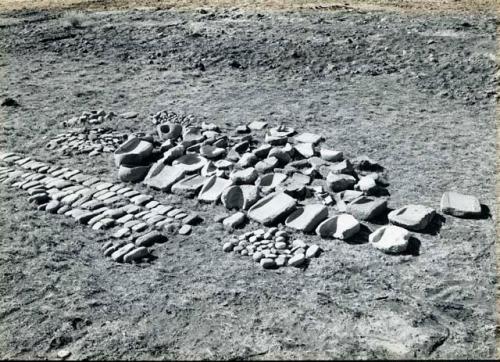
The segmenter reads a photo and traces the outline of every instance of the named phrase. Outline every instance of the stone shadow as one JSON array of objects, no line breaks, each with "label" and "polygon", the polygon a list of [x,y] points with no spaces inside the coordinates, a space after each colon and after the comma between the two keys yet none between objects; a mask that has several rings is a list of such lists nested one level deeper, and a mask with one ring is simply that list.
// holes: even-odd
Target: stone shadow
[{"label": "stone shadow", "polygon": [[350,238],[343,241],[347,243],[347,244],[354,245],[356,245],[365,244],[369,242],[369,236],[372,232],[372,230],[367,226],[363,224],[361,224],[360,229],[361,230]]},{"label": "stone shadow", "polygon": [[424,230],[420,231],[420,233],[432,235],[437,235],[441,229],[442,225],[446,223],[446,219],[443,215],[439,214],[435,214],[435,215],[431,221]]},{"label": "stone shadow", "polygon": [[409,255],[416,256],[420,255],[420,248],[421,244],[420,240],[412,236],[409,239],[408,245],[406,251],[401,254],[404,255]]}]

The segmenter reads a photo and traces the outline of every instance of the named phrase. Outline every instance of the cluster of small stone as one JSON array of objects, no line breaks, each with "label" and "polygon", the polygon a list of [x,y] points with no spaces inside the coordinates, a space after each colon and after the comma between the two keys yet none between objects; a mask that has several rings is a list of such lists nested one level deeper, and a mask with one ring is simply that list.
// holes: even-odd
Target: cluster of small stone
[{"label": "cluster of small stone", "polygon": [[63,121],[63,127],[80,127],[86,125],[94,125],[102,123],[105,121],[112,120],[117,115],[113,112],[107,112],[103,110],[93,110],[87,111],[82,112],[81,116],[77,117],[73,117],[68,120]]},{"label": "cluster of small stone", "polygon": [[273,269],[286,266],[300,267],[304,264],[306,260],[317,257],[320,252],[319,246],[315,244],[308,246],[303,240],[297,239],[290,242],[290,236],[286,231],[280,230],[276,227],[272,227],[267,230],[261,229],[247,232],[223,244],[223,252],[233,252],[244,256],[248,256],[252,257],[254,261],[259,262],[264,269]]},{"label": "cluster of small stone", "polygon": [[92,128],[82,128],[74,129],[69,132],[59,134],[50,140],[46,145],[47,149],[60,151],[59,152],[64,155],[81,154],[87,154],[90,156],[95,156],[104,153],[111,153],[115,151],[123,141],[127,139],[128,135],[124,133],[116,132],[109,128],[100,128],[94,127]]},{"label": "cluster of small stone", "polygon": [[169,122],[172,123],[178,123],[182,125],[188,125],[194,123],[196,119],[194,115],[190,114],[177,113],[173,111],[163,110],[151,115],[150,116],[151,122],[156,125]]},{"label": "cluster of small stone", "polygon": [[117,241],[107,243],[103,253],[117,261],[134,261],[146,256],[150,253],[146,248],[157,242],[166,241],[167,237],[159,232],[186,234],[191,232],[192,226],[202,221],[200,215],[154,201],[151,195],[143,194],[125,185],[103,181],[96,177],[84,174],[80,171],[51,165],[12,153],[0,154],[0,160],[8,165],[0,167],[0,182],[26,191],[30,196],[29,201],[39,209],[54,214],[62,214],[72,218],[77,222],[88,226],[95,230],[108,230]]}]

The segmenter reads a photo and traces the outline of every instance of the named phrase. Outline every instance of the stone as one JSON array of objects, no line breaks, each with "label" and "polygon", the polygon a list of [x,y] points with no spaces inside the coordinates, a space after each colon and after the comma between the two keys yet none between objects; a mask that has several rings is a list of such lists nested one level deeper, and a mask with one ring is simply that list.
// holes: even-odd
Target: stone
[{"label": "stone", "polygon": [[[217,171],[224,170],[229,170],[233,168],[234,164],[233,162],[224,159],[216,161],[214,164],[215,170],[207,170],[207,175],[211,173],[209,172],[213,172],[213,174],[211,175],[217,174]],[[203,176],[203,171],[202,174]]]},{"label": "stone", "polygon": [[307,246],[306,244],[303,240],[299,239],[297,239],[292,242],[292,248],[295,249],[303,248],[304,250]]},{"label": "stone", "polygon": [[188,147],[197,143],[198,143],[202,142],[205,138],[206,137],[202,134],[202,130],[201,127],[197,127],[191,126],[193,127],[187,127],[184,132],[183,135],[183,140],[181,144],[185,147]]},{"label": "stone", "polygon": [[135,196],[129,200],[132,202],[136,205],[138,206],[142,206],[144,205],[153,199],[154,198],[150,195],[138,194],[140,195]]},{"label": "stone", "polygon": [[125,164],[121,164],[119,167],[118,174],[119,179],[124,182],[137,182],[142,181],[147,174],[150,168],[150,165],[142,166],[129,166]]},{"label": "stone", "polygon": [[203,218],[196,213],[190,213],[183,219],[183,223],[194,226],[194,225],[198,225],[199,223],[203,222]]},{"label": "stone", "polygon": [[317,257],[320,251],[320,247],[318,245],[314,244],[310,246],[309,246],[306,251],[305,257],[309,259],[312,258]]},{"label": "stone", "polygon": [[121,114],[120,116],[121,118],[130,119],[136,118],[138,115],[138,113],[137,112],[129,111],[131,112],[126,112]]},{"label": "stone", "polygon": [[123,257],[135,248],[135,245],[132,243],[128,243],[112,253],[111,256],[111,257],[114,261],[121,262],[123,259]]},{"label": "stone", "polygon": [[359,170],[364,171],[373,171],[377,172],[385,170],[384,169],[379,163],[371,159],[365,155],[361,155],[356,158],[353,162]]},{"label": "stone", "polygon": [[234,246],[231,242],[227,242],[223,244],[223,251],[226,252],[231,252],[233,250]]},{"label": "stone", "polygon": [[295,151],[300,155],[305,158],[309,158],[314,156],[315,152],[314,147],[312,143],[299,143],[294,146]]},{"label": "stone", "polygon": [[307,233],[312,231],[324,220],[328,217],[328,208],[321,204],[310,204],[303,207],[299,208],[289,215],[285,222],[286,226],[298,230],[302,231]]},{"label": "stone", "polygon": [[128,228],[124,228],[126,227],[122,228],[121,228],[115,232],[112,236],[112,237],[117,239],[126,237],[130,235],[131,235],[131,230]]},{"label": "stone", "polygon": [[360,191],[350,190],[347,190],[340,192],[338,196],[346,203],[348,203],[359,197],[363,195],[364,194]]},{"label": "stone", "polygon": [[174,141],[182,135],[182,125],[177,123],[167,122],[168,123],[163,123],[157,126],[157,131],[158,135],[161,140],[174,140]]},{"label": "stone", "polygon": [[274,259],[266,257],[267,258],[264,258],[260,259],[260,265],[265,269],[271,269],[276,268],[276,264],[274,260]]},{"label": "stone", "polygon": [[129,205],[125,205],[123,208],[124,211],[129,214],[136,214],[141,211],[141,207],[134,204],[127,204]]},{"label": "stone", "polygon": [[59,179],[57,179],[57,178],[53,180],[48,182],[46,185],[47,188],[57,188],[61,190],[68,187],[73,185],[73,183],[67,180]]},{"label": "stone", "polygon": [[198,195],[198,200],[202,202],[213,203],[218,202],[222,194],[226,188],[232,185],[232,183],[230,180],[215,176],[212,176],[204,183]]},{"label": "stone", "polygon": [[253,166],[258,162],[258,158],[252,153],[244,153],[240,158],[237,163],[236,165],[240,168],[245,168]]},{"label": "stone", "polygon": [[273,136],[269,134],[266,134],[265,138],[265,142],[273,146],[281,146],[285,145],[288,141],[288,137],[286,136]]},{"label": "stone", "polygon": [[387,208],[387,199],[376,199],[372,197],[362,196],[350,202],[347,206],[347,212],[353,215],[356,219],[361,220],[370,220],[375,218],[384,212]]},{"label": "stone", "polygon": [[388,219],[391,224],[402,227],[409,230],[420,231],[425,229],[429,224],[432,220],[436,213],[434,209],[432,208],[421,205],[415,205],[411,204],[395,210],[391,211],[388,215]]},{"label": "stone", "polygon": [[153,200],[149,202],[145,205],[146,210],[147,209],[151,209],[150,210],[155,208],[161,204],[157,201]]},{"label": "stone", "polygon": [[186,173],[194,173],[200,171],[204,165],[208,163],[207,159],[197,154],[187,154],[178,158],[172,162],[172,166],[173,165]]},{"label": "stone", "polygon": [[295,133],[295,129],[291,127],[288,127],[283,125],[279,125],[279,126],[271,128],[269,131],[269,134],[273,136],[280,137],[287,137],[291,136]]},{"label": "stone", "polygon": [[31,203],[35,203],[36,205],[40,205],[49,203],[51,200],[49,196],[45,193],[46,194],[36,194],[30,197],[28,200]]},{"label": "stone", "polygon": [[178,145],[174,147],[165,152],[163,158],[158,162],[166,164],[170,164],[175,160],[184,155],[185,149],[185,147],[181,145]]},{"label": "stone", "polygon": [[104,201],[112,197],[116,196],[116,194],[115,192],[107,191],[105,193],[95,197],[97,200]]},{"label": "stone", "polygon": [[221,200],[224,206],[228,209],[247,210],[254,204],[259,200],[260,196],[258,187],[251,185],[235,185],[229,187],[225,189],[221,195]]},{"label": "stone", "polygon": [[238,212],[234,214],[223,220],[223,224],[225,228],[229,229],[233,229],[239,227],[244,224],[244,223],[246,219],[246,215],[242,212]]},{"label": "stone", "polygon": [[166,236],[156,231],[152,231],[148,233],[139,237],[135,240],[135,245],[139,247],[142,246],[146,246],[144,247],[150,246],[156,243],[162,243],[167,241],[168,239]]},{"label": "stone", "polygon": [[143,183],[149,187],[163,191],[170,192],[171,188],[174,184],[182,179],[186,173],[184,169],[174,166],[170,166],[163,164],[161,160],[152,166],[144,180]]},{"label": "stone", "polygon": [[273,146],[269,144],[262,144],[262,145],[255,149],[253,152],[254,155],[259,158],[266,158],[273,147]]},{"label": "stone", "polygon": [[207,178],[202,176],[196,175],[191,175],[174,184],[171,189],[172,193],[187,197],[194,197],[199,191],[203,185]]},{"label": "stone", "polygon": [[325,220],[316,228],[316,232],[320,237],[325,238],[335,238],[344,240],[350,238],[354,235],[359,232],[361,226],[358,220],[355,219],[352,215],[346,214],[340,214],[333,217],[329,218]]},{"label": "stone", "polygon": [[291,157],[288,152],[284,151],[283,148],[277,147],[273,147],[268,154],[267,158],[275,158],[279,160],[278,164],[284,165],[290,162],[291,161]]},{"label": "stone", "polygon": [[92,225],[92,229],[95,230],[107,229],[114,225],[115,224],[115,220],[111,218],[105,217],[103,218],[94,224]]},{"label": "stone", "polygon": [[274,193],[260,200],[249,209],[248,214],[249,218],[265,225],[270,225],[275,223],[289,214],[295,209],[296,203],[297,201],[284,193]]},{"label": "stone", "polygon": [[57,211],[62,205],[59,201],[55,200],[53,200],[49,202],[44,210],[50,213],[54,213],[54,215]]},{"label": "stone", "polygon": [[241,170],[237,170],[233,171],[230,175],[230,180],[235,184],[253,184],[258,177],[258,173],[257,172],[253,167],[251,167]]},{"label": "stone", "polygon": [[126,262],[130,262],[139,260],[147,256],[148,256],[149,253],[146,247],[139,247],[129,252],[123,257],[123,261]]},{"label": "stone", "polygon": [[256,184],[257,186],[261,187],[263,193],[268,193],[274,191],[276,187],[282,183],[287,179],[287,175],[286,175],[282,173],[270,173],[268,174],[262,175],[259,179]]},{"label": "stone", "polygon": [[339,151],[337,151],[321,148],[320,151],[320,157],[324,160],[330,162],[339,162],[343,160],[343,153]]},{"label": "stone", "polygon": [[146,230],[148,228],[148,224],[144,222],[140,222],[131,227],[131,230],[135,232],[140,232]]},{"label": "stone", "polygon": [[475,196],[463,194],[452,191],[443,193],[441,200],[441,210],[444,214],[448,214],[453,216],[462,217],[475,217],[480,216],[482,212],[481,205],[479,201]]},{"label": "stone", "polygon": [[276,157],[270,157],[258,162],[255,166],[255,170],[258,172],[263,174],[271,172],[275,169],[274,168],[278,167],[279,161]]},{"label": "stone", "polygon": [[248,126],[249,129],[254,130],[262,130],[267,127],[268,123],[264,121],[252,121]]},{"label": "stone", "polygon": [[132,191],[128,191],[123,194],[123,196],[128,198],[132,198],[136,196],[141,195],[139,194],[141,193],[136,190],[130,190]]},{"label": "stone", "polygon": [[125,209],[124,211],[123,208],[117,208],[115,209],[108,209],[104,214],[109,217],[115,219],[115,220],[126,215]]},{"label": "stone", "polygon": [[61,359],[64,359],[68,358],[71,354],[71,352],[67,350],[62,349],[64,350],[59,350],[57,353],[57,357]]},{"label": "stone", "polygon": [[355,186],[355,188],[364,192],[368,192],[372,190],[376,187],[376,183],[374,179],[373,178],[368,176],[363,176],[365,177],[361,177],[358,182]]},{"label": "stone", "polygon": [[200,147],[200,155],[208,159],[214,159],[222,156],[225,155],[226,151],[224,148],[216,147],[215,147],[211,145],[204,145]]},{"label": "stone", "polygon": [[181,235],[186,235],[190,234],[192,230],[192,226],[190,225],[184,225],[179,229],[178,233]]},{"label": "stone", "polygon": [[314,145],[318,144],[319,143],[325,139],[321,136],[316,134],[310,133],[303,133],[295,137],[295,141],[299,143],[310,143]]},{"label": "stone", "polygon": [[330,172],[340,174],[353,174],[354,170],[353,166],[350,162],[349,160],[344,160],[342,161],[334,164],[329,167]]},{"label": "stone", "polygon": [[125,164],[130,166],[139,165],[144,165],[147,159],[151,156],[153,149],[153,144],[149,142],[136,137],[132,137],[124,143],[114,152],[114,156],[115,164],[118,168],[121,164]]},{"label": "stone", "polygon": [[326,182],[327,186],[331,191],[336,192],[340,192],[352,188],[356,184],[356,180],[353,176],[344,174],[338,174],[330,172],[327,177]]},{"label": "stone", "polygon": [[288,260],[288,265],[295,267],[299,267],[305,262],[306,258],[304,254],[303,253],[300,253],[296,254]]},{"label": "stone", "polygon": [[380,228],[375,231],[369,235],[369,243],[377,249],[389,254],[394,254],[401,253],[407,250],[408,245],[409,241],[410,235],[409,231],[397,226],[392,225],[388,225]]}]

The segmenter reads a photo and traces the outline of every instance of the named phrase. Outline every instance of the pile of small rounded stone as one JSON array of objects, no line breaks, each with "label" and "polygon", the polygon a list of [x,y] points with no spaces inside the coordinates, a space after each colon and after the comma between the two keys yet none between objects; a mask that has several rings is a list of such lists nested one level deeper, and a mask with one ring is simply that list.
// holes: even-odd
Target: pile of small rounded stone
[{"label": "pile of small rounded stone", "polygon": [[320,252],[320,248],[317,244],[308,245],[302,240],[298,239],[291,241],[290,236],[285,230],[280,230],[276,227],[272,227],[267,230],[261,229],[247,232],[227,242],[223,245],[223,252],[230,252],[232,251],[243,256],[250,256],[265,269],[274,269],[285,266],[291,266],[298,267],[303,266],[307,259],[313,258],[318,256]]},{"label": "pile of small rounded stone", "polygon": [[84,111],[80,117],[73,117],[66,121],[63,121],[63,127],[71,127],[80,126],[88,124],[99,124],[105,121],[110,120],[117,115],[113,112],[106,112],[103,110],[92,110],[90,111]]},{"label": "pile of small rounded stone", "polygon": [[89,156],[94,156],[103,153],[110,153],[115,151],[123,141],[127,139],[128,135],[125,133],[116,132],[109,128],[79,128],[68,132],[60,134],[53,138],[46,144],[46,148],[52,150],[58,150],[60,153],[68,155],[75,154],[89,154]]},{"label": "pile of small rounded stone", "polygon": [[195,116],[191,114],[184,114],[178,113],[171,111],[166,110],[162,110],[150,116],[151,122],[155,125],[168,122],[177,123],[184,125],[188,125],[195,122]]}]

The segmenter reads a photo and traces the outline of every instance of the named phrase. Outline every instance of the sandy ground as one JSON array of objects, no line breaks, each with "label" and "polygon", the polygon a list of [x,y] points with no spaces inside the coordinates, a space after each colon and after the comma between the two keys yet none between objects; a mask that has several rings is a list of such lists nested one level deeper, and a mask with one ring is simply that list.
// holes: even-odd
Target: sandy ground
[{"label": "sandy ground", "polygon": [[195,209],[207,218],[206,227],[188,237],[177,236],[154,250],[158,258],[150,264],[120,265],[103,258],[99,248],[107,235],[81,228],[66,218],[32,211],[22,193],[1,187],[0,212],[1,254],[0,349],[2,358],[53,358],[60,348],[73,352],[71,358],[145,359],[216,358],[492,358],[495,352],[495,132],[495,18],[490,14],[422,14],[349,9],[330,12],[302,12],[223,9],[206,11],[138,10],[70,14],[56,11],[5,11],[0,19],[1,97],[14,97],[22,107],[2,109],[1,148],[35,155],[39,159],[77,168],[115,180],[111,157],[62,157],[43,148],[48,139],[62,131],[62,121],[91,109],[140,112],[139,119],[110,124],[121,130],[153,130],[147,115],[163,109],[194,114],[202,120],[234,126],[262,118],[272,123],[283,121],[299,129],[325,134],[328,146],[344,151],[347,157],[366,154],[386,166],[390,176],[391,208],[417,202],[438,208],[442,192],[452,189],[474,194],[491,209],[492,217],[472,221],[445,216],[431,233],[416,235],[420,241],[419,255],[388,256],[378,252],[361,240],[358,245],[306,237],[319,243],[326,252],[305,270],[289,268],[266,272],[250,260],[222,253],[221,246],[227,235],[211,218],[225,210],[158,194],[160,198]]}]

